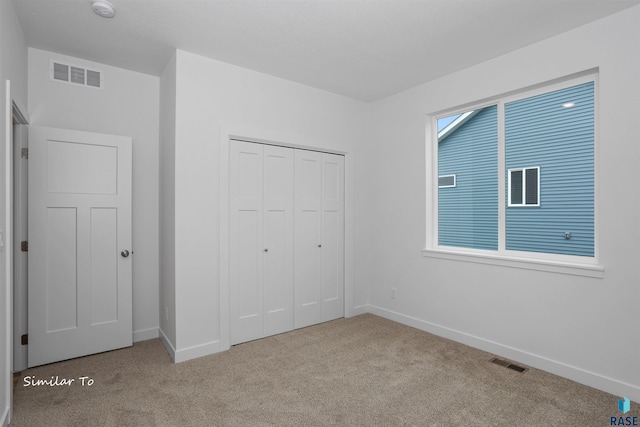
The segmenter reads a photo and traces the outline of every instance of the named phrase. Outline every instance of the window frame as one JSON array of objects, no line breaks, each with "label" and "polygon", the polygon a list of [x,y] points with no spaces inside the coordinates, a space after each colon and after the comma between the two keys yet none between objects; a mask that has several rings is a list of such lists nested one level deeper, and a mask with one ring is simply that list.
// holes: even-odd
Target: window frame
[{"label": "window frame", "polygon": [[[592,69],[581,73],[500,95],[475,103],[465,104],[432,113],[427,116],[425,161],[426,165],[426,185],[432,196],[427,198],[426,233],[426,243],[422,252],[424,257],[453,260],[574,275],[598,278],[604,277],[604,267],[599,263],[598,190],[598,69]],[[534,207],[534,205],[509,205],[507,184],[508,174],[505,157],[505,104],[582,84],[591,82],[594,84],[594,147],[593,151],[594,183],[594,257],[534,252],[506,250],[506,209],[510,207]],[[498,111],[498,223],[498,251],[491,250],[444,246],[438,245],[438,143],[437,120],[467,111],[484,108],[492,105],[497,105]],[[540,191],[541,174],[538,170],[538,207],[542,198]],[[523,167],[510,169],[527,169]]]}]

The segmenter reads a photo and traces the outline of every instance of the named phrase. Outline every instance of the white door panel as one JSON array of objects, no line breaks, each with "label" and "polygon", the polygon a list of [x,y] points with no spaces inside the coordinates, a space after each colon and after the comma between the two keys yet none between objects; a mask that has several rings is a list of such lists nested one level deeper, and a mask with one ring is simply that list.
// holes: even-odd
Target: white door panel
[{"label": "white door panel", "polygon": [[236,311],[236,315],[242,323],[249,325],[258,321],[258,317],[262,315],[261,305],[261,279],[260,275],[262,258],[259,254],[262,244],[257,240],[260,220],[256,211],[244,210],[238,213],[238,219],[237,224],[238,228],[237,249],[238,253],[237,286],[233,295],[237,297]]},{"label": "white door panel", "polygon": [[132,345],[132,258],[119,255],[122,250],[131,252],[131,206],[132,140],[128,137],[115,136],[32,126],[29,130],[29,331],[28,364],[34,366],[128,346]]},{"label": "white door panel", "polygon": [[295,231],[296,235],[295,282],[295,327],[299,328],[342,317],[344,316],[344,156],[300,150],[296,152],[295,191]]},{"label": "white door panel", "polygon": [[288,331],[293,329],[293,179],[293,150],[288,148],[264,145],[264,225],[264,246],[268,251],[264,253],[264,326],[263,335],[267,336]]},{"label": "white door panel", "polygon": [[118,282],[117,273],[118,254],[117,239],[117,209],[111,208],[92,208],[90,212],[91,242],[90,258],[91,268],[91,279],[92,325],[117,321],[118,315],[117,286]]},{"label": "white door panel", "polygon": [[291,149],[233,140],[230,145],[230,261],[231,344],[235,344],[287,331],[293,329],[293,154]]},{"label": "white door panel", "polygon": [[[47,315],[45,333],[49,333],[71,329],[78,327],[78,288],[77,265],[78,261],[77,208],[48,207],[46,211],[46,238],[43,242],[45,246],[44,281],[45,311]],[[38,241],[36,235],[37,227],[33,227],[31,259],[34,269],[41,270],[37,264],[40,260],[36,256],[41,254],[34,245]],[[40,298],[40,292],[36,289],[40,284],[36,282],[36,276],[30,276],[33,277],[30,284],[34,288],[30,296],[37,302]],[[36,316],[37,311],[29,310]],[[38,295],[32,295],[37,291]],[[33,334],[32,339],[37,335]]]},{"label": "white door panel", "polygon": [[295,327],[300,328],[321,322],[322,316],[322,258],[321,221],[322,183],[321,179],[322,167],[322,153],[303,150],[296,150],[295,155],[295,233],[296,237],[295,280]]},{"label": "white door panel", "polygon": [[47,144],[47,179],[48,193],[89,194],[117,194],[117,180],[118,147],[108,146],[95,145],[70,141],[61,141],[49,140]]},{"label": "white door panel", "polygon": [[234,140],[230,147],[230,237],[230,258],[231,262],[230,275],[230,311],[231,321],[230,339],[232,344],[253,340],[261,337],[263,324],[262,277],[263,261],[262,248],[263,220],[262,216],[263,156],[263,146]]},{"label": "white door panel", "polygon": [[322,153],[322,160],[322,277],[322,322],[344,317],[344,156]]}]

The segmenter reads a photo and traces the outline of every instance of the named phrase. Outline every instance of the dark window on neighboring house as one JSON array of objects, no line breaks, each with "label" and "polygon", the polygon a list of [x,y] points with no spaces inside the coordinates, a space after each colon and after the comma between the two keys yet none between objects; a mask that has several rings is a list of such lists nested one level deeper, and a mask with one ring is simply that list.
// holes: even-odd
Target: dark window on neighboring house
[{"label": "dark window on neighboring house", "polygon": [[540,206],[539,198],[540,172],[540,167],[530,167],[528,168],[509,169],[508,174],[508,187],[509,201],[508,206]]}]

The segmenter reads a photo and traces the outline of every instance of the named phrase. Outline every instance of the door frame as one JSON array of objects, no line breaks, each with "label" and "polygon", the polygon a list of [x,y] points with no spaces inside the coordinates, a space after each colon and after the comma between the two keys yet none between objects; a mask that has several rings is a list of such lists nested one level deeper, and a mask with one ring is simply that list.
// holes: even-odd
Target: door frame
[{"label": "door frame", "polygon": [[[28,209],[24,202],[28,199],[28,182],[24,176],[28,173],[28,161],[22,158],[19,148],[28,148],[27,123],[23,116],[21,121],[16,119],[14,111],[13,136],[13,144],[14,148],[13,159],[13,189],[14,193],[12,198],[14,206],[13,211],[13,234],[14,238],[13,247],[13,319],[14,323],[13,328],[13,372],[19,372],[27,368],[27,357],[28,345],[23,345],[21,336],[28,333],[28,320],[27,277],[24,270],[28,267],[28,259],[26,253],[21,258],[21,241],[28,241]],[[16,126],[22,126],[20,133],[16,133]],[[19,139],[24,135],[24,141]]]},{"label": "door frame", "polygon": [[[5,283],[4,295],[5,301],[4,313],[5,343],[5,365],[0,367],[7,378],[11,378],[13,373],[13,330],[14,326],[13,309],[14,300],[13,289],[13,264],[14,260],[13,235],[13,197],[14,193],[13,172],[13,124],[28,124],[28,117],[22,112],[27,109],[21,109],[13,98],[11,90],[11,81],[7,79],[5,83],[5,135],[1,136],[4,142],[4,165],[0,166],[5,182],[3,206],[4,212],[4,220],[0,225],[3,234],[2,238],[4,245],[4,276],[0,280]],[[0,403],[0,424],[8,423],[12,417],[13,407],[13,381],[7,381],[5,392],[6,401]]]},{"label": "door frame", "polygon": [[[348,318],[366,312],[365,304],[354,308],[354,294],[353,267],[354,263],[353,206],[353,155],[347,151],[333,148],[325,141],[297,135],[277,133],[240,126],[221,125],[220,129],[219,142],[220,151],[219,180],[219,209],[219,278],[220,300],[220,351],[230,349],[230,289],[229,272],[230,268],[229,251],[230,236],[229,229],[229,211],[230,207],[229,176],[229,146],[232,139],[256,143],[342,155],[345,159],[345,202],[344,207],[345,223],[344,246],[344,316]],[[297,141],[292,143],[286,141]]]}]

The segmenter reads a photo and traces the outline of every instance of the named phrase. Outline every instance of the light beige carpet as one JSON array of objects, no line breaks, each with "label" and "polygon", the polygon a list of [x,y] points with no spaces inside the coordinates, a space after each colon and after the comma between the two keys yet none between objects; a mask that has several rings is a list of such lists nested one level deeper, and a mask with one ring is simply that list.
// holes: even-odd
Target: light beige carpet
[{"label": "light beige carpet", "polygon": [[[521,373],[490,363],[493,355],[372,315],[364,315],[335,321],[236,346],[229,351],[174,365],[159,340],[140,342],[129,348],[30,369],[15,377],[13,426],[312,426],[316,425],[379,426],[411,425],[468,426],[609,426],[610,416],[618,416],[617,397],[535,369]],[[71,386],[24,386],[26,376],[37,379],[75,379]],[[80,385],[80,376],[93,379],[93,386]],[[630,415],[639,415],[638,405],[634,403]]]}]

